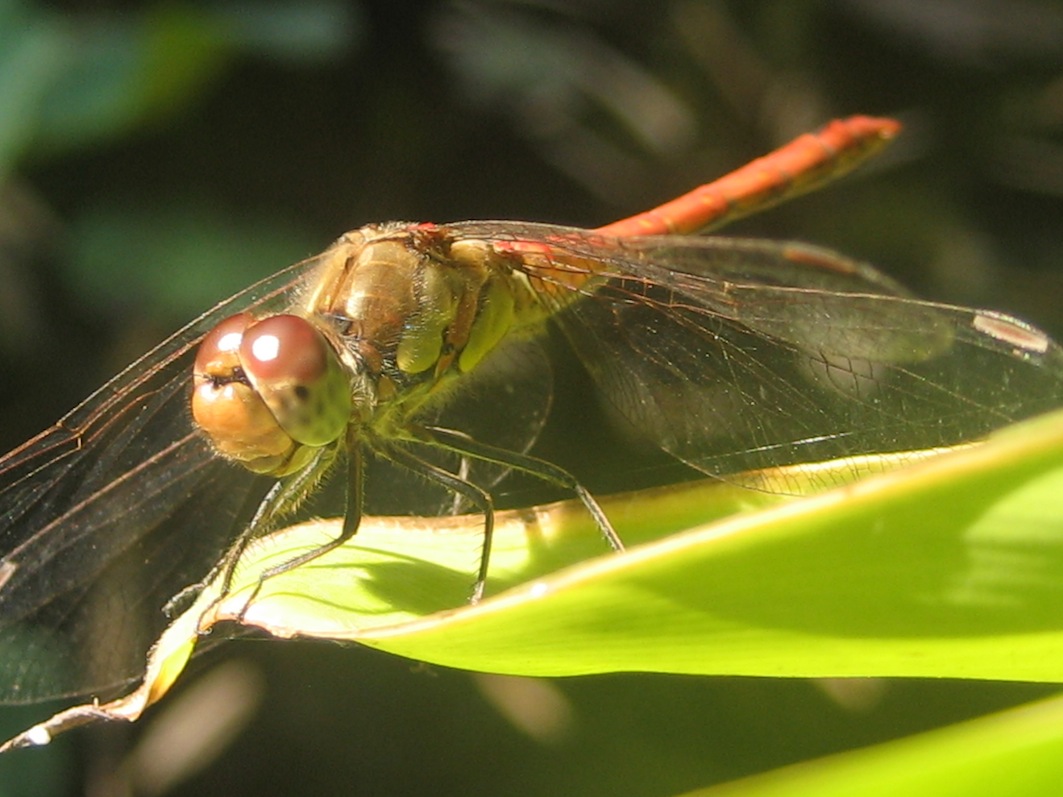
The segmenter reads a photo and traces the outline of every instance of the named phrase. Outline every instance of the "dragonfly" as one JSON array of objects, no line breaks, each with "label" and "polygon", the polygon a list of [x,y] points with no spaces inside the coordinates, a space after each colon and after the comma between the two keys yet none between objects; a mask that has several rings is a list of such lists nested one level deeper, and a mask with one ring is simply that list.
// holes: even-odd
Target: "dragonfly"
[{"label": "dragonfly", "polygon": [[[0,699],[14,703],[101,693],[135,680],[176,596],[233,563],[245,546],[308,503],[329,475],[342,486],[343,533],[316,551],[280,566],[294,568],[354,536],[363,510],[400,512],[430,505],[444,513],[469,504],[485,518],[473,599],[480,597],[488,570],[493,502],[491,491],[503,473],[520,470],[577,494],[614,550],[623,544],[591,493],[565,468],[527,453],[545,417],[546,395],[536,341],[546,325],[556,325],[605,398],[640,432],[677,460],[714,477],[779,465],[951,445],[978,439],[1002,425],[1057,407],[1063,398],[1061,348],[1039,329],[1005,314],[919,300],[873,267],[821,248],[799,243],[694,235],[821,186],[865,161],[899,133],[893,120],[859,116],[838,120],[669,203],[594,230],[513,221],[372,224],[346,234],[325,252],[276,273],[214,307],[117,375],[57,424],[0,459]],[[406,474],[432,501],[386,497]]]}]

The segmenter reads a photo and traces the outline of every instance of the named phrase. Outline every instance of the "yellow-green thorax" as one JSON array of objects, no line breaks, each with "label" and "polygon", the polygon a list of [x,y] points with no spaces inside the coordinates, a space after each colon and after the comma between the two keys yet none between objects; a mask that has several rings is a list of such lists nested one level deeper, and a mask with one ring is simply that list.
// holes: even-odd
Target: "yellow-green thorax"
[{"label": "yellow-green thorax", "polygon": [[368,390],[354,390],[373,393],[372,407],[356,407],[364,422],[375,423],[399,410],[402,417],[442,395],[456,378],[471,371],[512,334],[537,327],[549,313],[513,257],[496,252],[488,242],[476,240],[450,240],[443,230],[400,224],[366,226],[342,237],[323,257],[318,276],[304,306],[307,313],[332,337],[349,369],[366,382]]}]

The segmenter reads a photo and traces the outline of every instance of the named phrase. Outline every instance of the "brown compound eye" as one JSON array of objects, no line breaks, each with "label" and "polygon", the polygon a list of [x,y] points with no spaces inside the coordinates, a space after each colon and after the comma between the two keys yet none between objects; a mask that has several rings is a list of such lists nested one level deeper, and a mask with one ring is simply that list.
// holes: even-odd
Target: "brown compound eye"
[{"label": "brown compound eye", "polygon": [[345,430],[351,415],[351,392],[349,382],[336,353],[320,332],[307,319],[292,315],[276,315],[249,326],[243,333],[239,348],[239,358],[244,373],[260,398],[269,408],[278,423],[293,440],[308,446],[321,446],[334,442]]},{"label": "brown compound eye", "polygon": [[239,313],[224,320],[215,326],[201,342],[194,365],[194,374],[198,377],[205,377],[213,379],[235,379],[240,375],[235,370],[240,367],[239,356],[239,348],[246,328],[255,322],[248,313]]},{"label": "brown compound eye", "polygon": [[280,475],[292,473],[308,461],[313,449],[336,442],[350,420],[351,402],[349,383],[335,352],[318,330],[305,319],[292,315],[277,315],[258,321],[245,312],[221,321],[204,339],[196,357],[192,411],[197,424],[209,435],[217,451],[256,472]]},{"label": "brown compound eye", "polygon": [[244,331],[239,346],[239,357],[244,370],[259,389],[302,385],[311,386],[319,382],[328,370],[328,357],[333,353],[318,331],[305,319],[292,315],[277,315],[262,320]]},{"label": "brown compound eye", "polygon": [[239,350],[246,330],[255,321],[248,313],[241,313],[223,320],[206,335],[198,350],[194,367],[194,390],[191,402],[192,413],[197,424],[210,438],[217,453],[239,462],[253,472],[283,475],[292,465],[299,446],[280,425],[247,378],[240,360]]}]

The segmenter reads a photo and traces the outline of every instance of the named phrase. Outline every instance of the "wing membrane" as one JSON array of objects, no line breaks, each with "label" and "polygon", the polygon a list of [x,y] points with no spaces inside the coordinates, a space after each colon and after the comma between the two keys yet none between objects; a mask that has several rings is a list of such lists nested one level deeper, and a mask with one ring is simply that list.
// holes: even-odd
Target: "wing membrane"
[{"label": "wing membrane", "polygon": [[179,591],[203,578],[250,516],[270,482],[214,457],[207,442],[194,432],[188,406],[194,350],[205,333],[221,319],[239,309],[278,310],[290,303],[316,262],[312,260],[293,266],[241,292],[190,324],[118,375],[53,427],[0,460],[0,699],[11,702],[94,692],[135,677],[143,668],[144,654],[166,622],[162,606]]},{"label": "wing membrane", "polygon": [[1041,332],[1006,316],[915,299],[871,267],[820,248],[755,240],[660,237],[609,239],[587,231],[526,225],[474,224],[461,233],[506,243],[516,240],[549,241],[549,258],[527,257],[526,271],[544,282],[569,288],[573,272],[597,270],[577,302],[558,301],[557,323],[607,399],[648,438],[679,459],[710,475],[846,456],[950,445],[976,439],[1005,424],[1063,404],[1063,352]]}]

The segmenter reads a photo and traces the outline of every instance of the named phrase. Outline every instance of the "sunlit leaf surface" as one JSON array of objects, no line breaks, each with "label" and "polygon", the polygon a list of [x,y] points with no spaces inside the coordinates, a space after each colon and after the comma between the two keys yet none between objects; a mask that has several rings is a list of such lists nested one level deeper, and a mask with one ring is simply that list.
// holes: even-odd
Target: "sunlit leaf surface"
[{"label": "sunlit leaf surface", "polygon": [[[354,641],[427,662],[494,673],[553,676],[628,670],[722,675],[799,676],[924,676],[1042,681],[1063,681],[1063,594],[1057,576],[1063,564],[1063,415],[1056,413],[1010,428],[981,445],[951,451],[836,463],[745,477],[744,484],[710,482],[614,497],[604,504],[630,547],[624,554],[604,554],[594,526],[571,502],[500,515],[487,599],[475,606],[463,602],[479,540],[477,516],[442,519],[368,519],[353,542],[306,565],[266,580],[249,606],[247,600],[262,570],[318,545],[339,521],[320,521],[287,528],[248,547],[225,597],[214,582],[168,630],[152,652],[144,686],[122,701],[69,709],[16,741],[43,744],[56,732],[102,718],[134,719],[175,681],[200,634],[222,620],[242,622],[277,635]],[[820,484],[821,468],[885,472],[820,495],[788,500],[762,490],[774,479]]]}]

